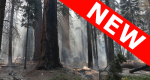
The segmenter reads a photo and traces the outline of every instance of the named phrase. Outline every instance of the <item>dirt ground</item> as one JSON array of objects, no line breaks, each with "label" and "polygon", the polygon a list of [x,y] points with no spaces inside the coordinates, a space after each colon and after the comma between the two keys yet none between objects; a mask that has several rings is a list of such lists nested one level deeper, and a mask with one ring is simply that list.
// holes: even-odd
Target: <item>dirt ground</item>
[{"label": "dirt ground", "polygon": [[[64,66],[64,68],[59,68],[48,70],[34,70],[38,62],[34,62],[31,61],[27,62],[27,68],[25,71],[23,68],[23,63],[17,63],[12,66],[10,70],[10,67],[6,65],[5,65],[2,63],[0,63],[0,80],[51,80],[53,77],[53,80],[59,80],[59,77],[65,77],[60,79],[62,80],[99,80],[99,72],[95,70],[92,70],[86,67],[87,65],[87,64],[82,68],[78,66],[80,64],[78,63],[72,64],[69,68]],[[133,73],[135,74],[130,74],[129,71],[130,70],[132,69],[124,68],[122,73],[121,74],[125,76],[128,75],[150,75],[150,72],[148,71],[140,71]],[[102,78],[106,77],[107,76],[107,72],[102,72],[101,74]],[[74,66],[76,67],[73,67]]]},{"label": "dirt ground", "polygon": [[[93,70],[89,69],[86,66],[85,69],[80,69],[76,67],[74,68],[66,68],[64,65],[64,68],[59,68],[48,70],[34,70],[38,62],[34,62],[30,61],[28,62],[27,63],[27,68],[26,70],[22,69],[24,68],[23,65],[24,67],[23,63],[18,63],[14,64],[11,68],[9,66],[5,65],[2,63],[0,63],[0,80],[50,80],[50,79],[58,76],[58,78],[61,74],[63,77],[67,77],[68,80],[98,80],[98,71]],[[63,79],[66,80],[66,78]],[[76,65],[71,65],[74,66]]]}]

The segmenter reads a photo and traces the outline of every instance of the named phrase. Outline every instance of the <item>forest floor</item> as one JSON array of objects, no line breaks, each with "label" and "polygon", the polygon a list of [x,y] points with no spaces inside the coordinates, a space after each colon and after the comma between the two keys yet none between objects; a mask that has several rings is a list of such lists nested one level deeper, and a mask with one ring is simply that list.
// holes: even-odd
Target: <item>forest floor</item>
[{"label": "forest floor", "polygon": [[24,70],[24,66],[23,63],[17,63],[12,66],[10,70],[10,67],[2,63],[0,63],[0,80],[98,80],[98,71],[92,70],[85,67],[85,69],[80,69],[76,67],[74,68],[67,68],[64,66],[63,68],[59,68],[48,70],[34,70],[38,62],[29,61],[28,63],[27,61],[27,69]]},{"label": "forest floor", "polygon": [[[98,71],[90,69],[86,67],[87,65],[87,64],[82,68],[77,65],[80,65],[76,63],[76,65],[72,65],[66,68],[64,65],[64,68],[59,68],[48,70],[34,70],[38,62],[34,62],[30,61],[28,62],[27,63],[27,68],[25,71],[23,68],[23,63],[16,63],[11,69],[6,65],[2,65],[4,64],[0,63],[0,80],[99,80],[99,75]],[[150,75],[150,72],[148,71],[143,71],[143,70],[135,72],[134,74],[130,74],[129,71],[131,69],[125,68],[124,67],[122,75],[126,76],[127,75]],[[107,74],[107,72],[102,72],[101,74],[103,79],[104,78],[105,78]]]}]

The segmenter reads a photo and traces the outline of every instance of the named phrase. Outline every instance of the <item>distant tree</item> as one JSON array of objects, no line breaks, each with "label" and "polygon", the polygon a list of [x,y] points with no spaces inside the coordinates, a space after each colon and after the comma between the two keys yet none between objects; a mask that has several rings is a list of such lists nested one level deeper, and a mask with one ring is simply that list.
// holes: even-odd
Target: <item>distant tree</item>
[{"label": "distant tree", "polygon": [[[70,62],[69,58],[70,60],[70,49],[69,36],[69,9],[65,4],[64,6],[64,3],[61,11],[63,15],[63,20],[62,18],[63,22],[62,20],[63,23],[62,28],[62,44],[63,48],[62,46],[62,53],[61,51],[62,57],[61,58],[63,62],[67,62],[65,61],[69,62]],[[68,58],[68,61],[67,60]]]},{"label": "distant tree", "polygon": [[23,6],[23,10],[24,12],[22,22],[22,26],[27,28],[26,41],[25,57],[25,61],[24,59],[25,63],[24,61],[25,66],[24,64],[24,69],[26,69],[27,52],[28,48],[27,46],[29,45],[27,45],[28,43],[28,33],[29,29],[28,31],[30,25],[31,26],[33,27],[35,25],[35,21],[38,20],[37,16],[38,16],[37,12],[38,14],[37,1],[35,0],[25,0],[27,4]]},{"label": "distant tree", "polygon": [[9,49],[8,60],[8,64],[11,65],[12,65],[12,32],[13,24],[14,10],[14,6],[15,0],[12,0],[12,4],[11,15],[10,24],[9,37]]},{"label": "distant tree", "polygon": [[143,21],[141,16],[142,14],[141,13],[141,9],[139,7],[139,0],[120,0],[120,7],[121,13],[120,14],[125,18],[138,27],[143,26],[144,25],[144,21]]},{"label": "distant tree", "polygon": [[93,68],[93,61],[92,52],[92,48],[91,39],[92,39],[91,35],[92,31],[91,33],[92,26],[93,25],[88,22],[87,23],[87,31],[88,45],[88,66],[89,68]]},{"label": "distant tree", "polygon": [[[108,65],[113,59],[114,61],[114,45],[113,41],[109,36],[108,38],[108,44],[107,44],[108,48],[108,52],[107,56],[108,60],[107,58],[108,62],[107,60]],[[106,5],[110,7],[110,0],[106,0]],[[105,41],[107,42],[107,40]],[[114,10],[115,10],[115,9],[114,8]]]},{"label": "distant tree", "polygon": [[58,67],[62,67],[62,63],[61,65],[59,55],[58,39],[58,34],[57,30],[58,32],[57,25],[57,0],[45,0],[44,3],[44,7],[43,22],[42,31],[41,50],[40,59],[38,64],[36,68],[38,70],[45,69],[49,69]]},{"label": "distant tree", "polygon": [[1,49],[2,36],[3,28],[3,23],[5,11],[5,8],[6,0],[0,0],[0,51]]},{"label": "distant tree", "polygon": [[[120,14],[125,18],[138,27],[144,30],[144,27],[145,23],[141,13],[141,9],[139,5],[139,0],[120,0],[120,9],[121,13]],[[133,54],[131,54],[128,50],[126,54],[126,55],[128,59],[132,59],[131,58],[133,59]]]},{"label": "distant tree", "polygon": [[[16,10],[17,11],[20,6],[22,2],[17,0],[12,0],[11,3],[12,7],[11,8],[11,12],[10,16],[11,15],[10,20],[9,24],[10,22],[9,35],[9,48],[8,52],[9,50],[8,57],[8,64],[11,65],[12,63],[12,45],[13,39],[12,41],[13,37],[17,37],[18,35],[17,28],[16,30],[14,26],[13,27],[14,19],[14,11]],[[14,33],[12,33],[14,29],[15,29],[16,32],[15,31],[14,35],[12,34]],[[15,35],[15,33],[17,33],[17,36],[13,36]]]},{"label": "distant tree", "polygon": [[95,62],[94,65],[95,67],[94,68],[98,69],[98,57],[97,44],[97,28],[93,26],[92,26],[91,30],[91,34],[92,40],[91,38],[92,44],[92,49],[94,61]]},{"label": "distant tree", "polygon": [[95,26],[94,29],[94,33],[95,45],[94,43],[95,47],[95,55],[94,53],[95,59],[95,65],[97,69],[99,69],[98,60],[98,48],[97,43],[98,45],[97,41],[97,37],[98,31],[96,30],[98,30]]}]

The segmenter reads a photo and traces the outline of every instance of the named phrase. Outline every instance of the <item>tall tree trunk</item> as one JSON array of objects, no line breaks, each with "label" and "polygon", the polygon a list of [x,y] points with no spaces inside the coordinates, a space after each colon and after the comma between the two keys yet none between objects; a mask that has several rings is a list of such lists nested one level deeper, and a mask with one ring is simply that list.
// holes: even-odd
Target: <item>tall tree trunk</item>
[{"label": "tall tree trunk", "polygon": [[92,25],[88,22],[87,23],[87,31],[88,43],[88,66],[89,68],[93,68],[93,61],[92,54],[92,50],[91,37],[91,29]]},{"label": "tall tree trunk", "polygon": [[97,42],[97,30],[96,29],[98,28],[94,27],[94,33],[95,45],[95,56],[94,54],[95,58],[95,65],[97,69],[99,68],[98,65],[98,55]]},{"label": "tall tree trunk", "polygon": [[42,25],[42,7],[41,0],[37,0],[38,6],[38,20],[36,21],[36,25],[34,30],[35,40],[35,49],[34,47],[35,51],[34,49],[34,55],[33,59],[34,61],[39,60],[39,56],[41,51],[41,39]]},{"label": "tall tree trunk", "polygon": [[132,11],[131,0],[129,0],[129,6],[130,10],[131,18],[132,18],[131,23],[134,24],[134,16],[132,15],[134,15],[131,11]]},{"label": "tall tree trunk", "polygon": [[94,62],[96,58],[95,57],[95,37],[94,32],[95,34],[94,29],[94,27],[92,25],[91,30],[91,35],[92,45],[93,49],[92,47],[93,52],[92,50],[93,53],[94,59]]},{"label": "tall tree trunk", "polygon": [[104,34],[105,45],[105,49],[107,60],[107,66],[109,63],[108,64],[109,59],[109,57],[108,53],[109,55],[108,50],[108,43],[107,36],[108,35]]},{"label": "tall tree trunk", "polygon": [[98,59],[97,46],[97,38],[96,29],[93,25],[91,30],[92,30],[91,34],[92,32],[92,44],[93,50],[94,62],[95,62],[94,65],[95,67],[94,68],[98,69]]},{"label": "tall tree trunk", "polygon": [[[108,47],[109,51],[108,49],[108,55],[107,55],[109,59],[108,58],[108,63],[110,63],[113,59],[114,61],[114,46],[113,41],[109,36],[108,39]],[[110,6],[110,5],[109,1],[111,0],[106,0],[106,5],[109,6]]]},{"label": "tall tree trunk", "polygon": [[108,53],[109,57],[108,55],[109,60],[108,58],[109,61],[107,62],[110,63],[113,59],[114,61],[114,46],[113,41],[109,36],[108,39],[108,50],[109,48]]},{"label": "tall tree trunk", "polygon": [[[68,63],[70,61],[70,44],[69,44],[69,8],[63,4],[63,16],[64,18],[63,18],[63,21],[62,21],[63,23],[62,23],[63,25],[62,25],[62,51],[61,54],[62,54],[62,56],[61,59],[64,62]],[[67,60],[67,59],[69,59]],[[67,61],[67,62],[66,61]]]},{"label": "tall tree trunk", "polygon": [[24,69],[26,69],[26,66],[27,56],[28,44],[28,36],[29,26],[27,26],[27,30],[26,37],[26,45],[25,49],[26,47],[25,52],[25,56],[24,65]]},{"label": "tall tree trunk", "polygon": [[5,8],[6,0],[0,0],[0,49],[1,51],[1,46],[2,38],[3,26],[3,22],[4,18]]},{"label": "tall tree trunk", "polygon": [[10,25],[9,36],[9,48],[8,61],[8,65],[12,65],[12,30],[13,24],[14,10],[14,0],[12,0],[12,4],[11,15]]},{"label": "tall tree trunk", "polygon": [[[27,50],[28,50],[28,31],[29,31],[28,29],[29,29],[29,12],[28,12],[28,25],[27,25],[27,33],[26,33],[26,47],[25,48],[27,48],[25,49],[24,69],[26,69],[26,61],[27,61]],[[29,7],[29,4],[28,4]],[[30,11],[30,10],[29,11]]]},{"label": "tall tree trunk", "polygon": [[42,39],[41,50],[40,59],[38,64],[36,68],[37,70],[46,69],[54,68],[58,67],[62,67],[62,64],[60,63],[59,54],[58,42],[57,21],[57,0],[45,0],[44,3],[44,14],[43,19],[42,34]]},{"label": "tall tree trunk", "polygon": [[[108,45],[108,38],[106,34],[104,34],[105,45],[105,49],[107,61],[107,66],[109,63],[109,55],[108,50],[109,52]],[[106,0],[104,4],[108,3],[106,4],[108,5],[109,4],[108,1],[109,0]],[[99,1],[104,1],[102,0],[101,0]]]}]

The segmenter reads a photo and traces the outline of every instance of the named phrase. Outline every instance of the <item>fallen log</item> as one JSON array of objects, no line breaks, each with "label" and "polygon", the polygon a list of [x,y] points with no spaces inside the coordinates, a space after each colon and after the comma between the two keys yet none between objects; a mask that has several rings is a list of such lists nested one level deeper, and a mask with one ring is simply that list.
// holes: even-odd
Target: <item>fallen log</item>
[{"label": "fallen log", "polygon": [[[146,64],[142,61],[141,60],[127,60],[127,62],[123,62],[121,65],[123,68],[135,68],[135,69],[138,69],[139,68],[139,70],[146,70],[146,71],[150,71],[150,67],[147,67],[146,68],[144,67]],[[141,68],[142,66],[143,68]],[[140,68],[141,68],[141,69]]]},{"label": "fallen log", "polygon": [[127,62],[124,62],[120,65],[124,68],[137,68],[142,66],[146,64],[142,61],[140,60],[127,60]]},{"label": "fallen log", "polygon": [[150,67],[147,65],[145,65],[138,68],[135,68],[135,69],[128,71],[131,73],[133,73],[140,70],[143,70]]}]

